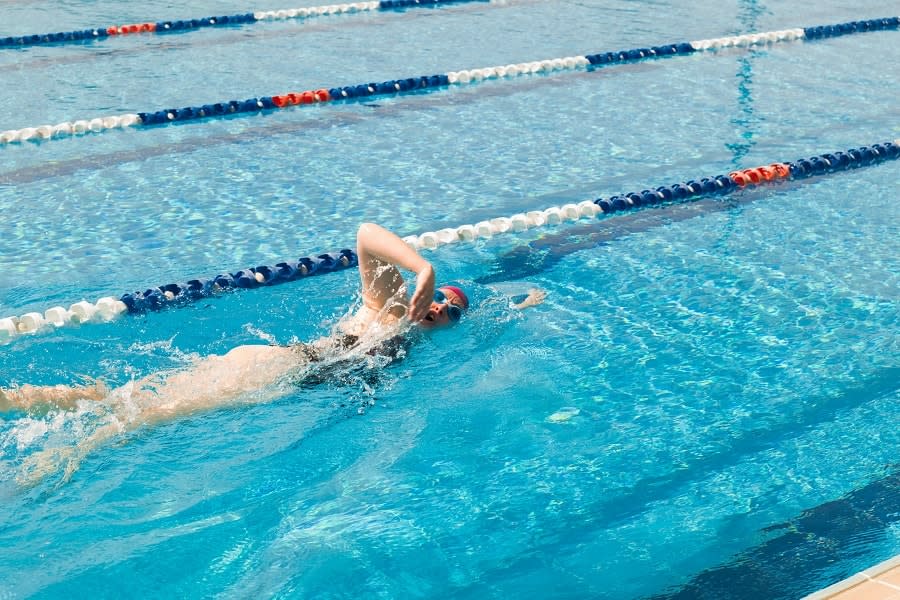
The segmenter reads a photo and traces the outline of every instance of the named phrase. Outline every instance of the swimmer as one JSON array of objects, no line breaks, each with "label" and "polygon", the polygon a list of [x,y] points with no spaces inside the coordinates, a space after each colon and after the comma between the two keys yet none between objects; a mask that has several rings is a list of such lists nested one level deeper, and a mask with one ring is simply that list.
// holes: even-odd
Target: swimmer
[{"label": "swimmer", "polygon": [[[356,313],[338,323],[332,335],[311,342],[288,345],[241,345],[224,354],[201,358],[186,369],[149,375],[112,391],[99,380],[86,385],[22,386],[0,390],[0,413],[17,409],[38,415],[53,410],[72,410],[84,402],[103,402],[116,416],[79,444],[83,453],[105,439],[130,429],[240,402],[263,402],[290,393],[291,387],[272,385],[301,373],[312,364],[338,356],[383,356],[388,362],[404,352],[411,326],[427,331],[448,327],[458,322],[469,307],[468,297],[460,287],[448,285],[435,288],[435,273],[432,265],[393,233],[376,224],[364,223],[357,232],[357,251],[362,292],[362,305]],[[524,308],[538,304],[544,299],[544,292],[533,290],[514,308]],[[414,273],[415,290],[410,298],[401,269]]]}]

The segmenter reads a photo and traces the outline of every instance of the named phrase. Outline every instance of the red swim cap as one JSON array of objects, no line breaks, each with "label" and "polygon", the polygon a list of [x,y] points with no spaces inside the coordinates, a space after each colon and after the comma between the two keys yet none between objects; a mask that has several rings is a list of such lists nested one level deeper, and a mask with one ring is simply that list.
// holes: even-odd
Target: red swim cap
[{"label": "red swim cap", "polygon": [[437,289],[446,289],[452,291],[463,303],[462,307],[464,310],[469,308],[469,302],[467,297],[463,290],[458,287],[450,285],[443,285]]}]

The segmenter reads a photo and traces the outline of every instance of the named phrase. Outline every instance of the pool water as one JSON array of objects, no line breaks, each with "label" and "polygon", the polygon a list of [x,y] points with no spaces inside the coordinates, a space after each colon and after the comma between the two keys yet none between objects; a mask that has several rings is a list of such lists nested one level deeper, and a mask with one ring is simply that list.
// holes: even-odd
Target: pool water
[{"label": "pool water", "polygon": [[[39,416],[8,412],[0,417],[0,597],[116,597],[797,598],[900,553],[900,427],[900,211],[896,199],[900,162],[715,198],[445,247],[425,254],[443,278],[468,285],[477,305],[458,327],[423,339],[407,359],[383,369],[375,380],[346,373],[271,403],[225,408],[122,434],[30,487],[17,484],[31,457],[48,450],[73,448],[99,425],[90,408]],[[894,30],[499,81],[454,89],[0,147],[0,318],[351,246],[359,222],[376,220],[401,236],[899,138],[900,48]],[[325,17],[165,36],[133,36],[93,43],[0,50],[0,130],[541,59],[894,15],[896,3],[650,3],[523,0]],[[176,309],[18,338],[0,349],[0,385],[74,383],[85,375],[116,385],[246,343],[285,343],[317,337],[358,302],[358,276],[353,270],[227,295]],[[13,1],[0,8],[0,36],[292,7],[278,3],[203,2],[184,9],[161,3]],[[549,294],[538,308],[515,312],[506,299],[536,286]]]}]

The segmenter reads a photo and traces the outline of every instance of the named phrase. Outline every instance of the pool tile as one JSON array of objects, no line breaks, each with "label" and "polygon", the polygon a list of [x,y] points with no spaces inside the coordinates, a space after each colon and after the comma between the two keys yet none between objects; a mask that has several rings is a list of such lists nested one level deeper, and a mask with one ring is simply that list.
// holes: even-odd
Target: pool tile
[{"label": "pool tile", "polygon": [[810,596],[806,600],[900,600],[900,556],[865,571],[857,574],[831,587]]}]

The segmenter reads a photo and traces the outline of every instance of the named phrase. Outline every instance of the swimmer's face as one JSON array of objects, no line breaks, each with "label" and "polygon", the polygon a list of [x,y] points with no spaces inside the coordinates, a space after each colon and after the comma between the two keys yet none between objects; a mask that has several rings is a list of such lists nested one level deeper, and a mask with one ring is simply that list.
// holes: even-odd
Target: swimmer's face
[{"label": "swimmer's face", "polygon": [[445,327],[455,323],[459,321],[465,309],[465,302],[452,290],[448,288],[438,288],[428,313],[423,320],[419,322],[420,326],[426,329],[433,329]]}]

